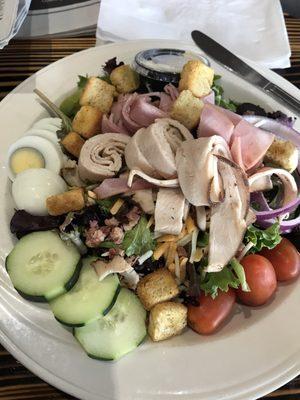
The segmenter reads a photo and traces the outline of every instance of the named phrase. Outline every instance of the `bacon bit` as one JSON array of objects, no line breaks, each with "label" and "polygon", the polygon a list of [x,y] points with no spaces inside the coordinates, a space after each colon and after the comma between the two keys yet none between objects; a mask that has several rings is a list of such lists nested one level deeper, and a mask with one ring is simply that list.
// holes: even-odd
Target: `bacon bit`
[{"label": "bacon bit", "polygon": [[178,246],[177,251],[179,257],[185,257],[185,258],[187,257],[187,253],[184,247],[180,246]]},{"label": "bacon bit", "polygon": [[127,231],[132,229],[138,222],[139,221],[141,212],[139,208],[135,206],[126,214],[126,216],[129,222],[128,223],[123,225],[124,230]]},{"label": "bacon bit", "polygon": [[113,227],[110,232],[109,238],[116,244],[121,244],[123,240],[124,236],[124,232],[123,232],[122,228],[118,227]]},{"label": "bacon bit", "polygon": [[112,217],[108,219],[105,219],[104,223],[106,223],[104,224],[111,227],[115,227],[119,225],[119,221],[114,217]]},{"label": "bacon bit", "polygon": [[90,224],[90,228],[85,231],[86,241],[86,246],[91,247],[91,248],[98,247],[105,239],[109,233],[110,232],[110,228],[105,226],[100,228],[99,227],[97,221],[91,221]]},{"label": "bacon bit", "polygon": [[124,256],[125,252],[125,251],[119,248],[110,248],[108,251],[108,255],[109,259],[113,259],[116,255],[118,255],[122,257]]}]

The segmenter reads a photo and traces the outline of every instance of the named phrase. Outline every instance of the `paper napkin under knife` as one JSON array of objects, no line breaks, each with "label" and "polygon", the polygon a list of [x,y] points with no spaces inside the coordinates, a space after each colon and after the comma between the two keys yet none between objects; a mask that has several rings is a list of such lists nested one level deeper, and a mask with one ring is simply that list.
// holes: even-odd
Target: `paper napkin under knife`
[{"label": "paper napkin under knife", "polygon": [[235,53],[248,58],[270,68],[285,68],[290,66],[290,48],[282,10],[279,0],[101,0],[100,11],[98,22],[97,37],[102,40],[115,41],[143,39],[171,39],[191,41],[190,32],[195,29],[202,31]]}]

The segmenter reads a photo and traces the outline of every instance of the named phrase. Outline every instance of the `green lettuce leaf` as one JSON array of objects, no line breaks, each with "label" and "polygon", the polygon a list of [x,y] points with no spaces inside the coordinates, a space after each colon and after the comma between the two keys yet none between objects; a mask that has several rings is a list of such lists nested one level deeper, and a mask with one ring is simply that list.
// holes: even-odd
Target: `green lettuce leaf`
[{"label": "green lettuce leaf", "polygon": [[228,100],[224,98],[224,90],[221,85],[216,82],[222,77],[219,75],[215,75],[214,77],[212,89],[214,91],[215,95],[215,104],[224,108],[232,111],[235,112],[238,104],[234,101],[229,99]]},{"label": "green lettuce leaf", "polygon": [[228,291],[230,287],[236,289],[240,286],[240,282],[238,278],[232,270],[230,266],[225,266],[220,272],[216,272],[206,273],[202,279],[200,283],[200,287],[205,293],[207,295],[209,294],[213,298],[217,297],[219,290],[226,292]]},{"label": "green lettuce leaf", "polygon": [[250,242],[253,243],[253,247],[248,252],[253,253],[259,252],[262,248],[266,247],[266,248],[270,249],[274,248],[277,244],[279,244],[281,240],[280,231],[280,225],[278,221],[268,228],[263,230],[258,228],[253,225],[250,225],[247,230],[244,239],[244,243],[247,244]]},{"label": "green lettuce leaf", "polygon": [[124,249],[127,256],[136,255],[141,255],[145,253],[150,250],[153,250],[155,246],[155,242],[153,238],[152,234],[150,230],[147,226],[147,220],[143,215],[139,221],[137,225],[130,231],[126,232],[121,246]]},{"label": "green lettuce leaf", "polygon": [[243,266],[234,258],[229,265],[225,266],[220,272],[216,272],[201,274],[200,283],[200,288],[204,291],[206,295],[211,295],[212,298],[216,298],[219,290],[226,292],[231,288],[237,289],[240,285],[243,291],[249,291],[249,287],[247,283]]},{"label": "green lettuce leaf", "polygon": [[77,86],[79,89],[83,89],[87,83],[89,77],[87,76],[89,75],[84,76],[80,75],[78,75],[78,79]]},{"label": "green lettuce leaf", "polygon": [[117,197],[113,196],[115,197],[105,198],[107,199],[96,200],[97,204],[101,207],[102,211],[108,214],[111,208],[116,201],[117,199]]}]

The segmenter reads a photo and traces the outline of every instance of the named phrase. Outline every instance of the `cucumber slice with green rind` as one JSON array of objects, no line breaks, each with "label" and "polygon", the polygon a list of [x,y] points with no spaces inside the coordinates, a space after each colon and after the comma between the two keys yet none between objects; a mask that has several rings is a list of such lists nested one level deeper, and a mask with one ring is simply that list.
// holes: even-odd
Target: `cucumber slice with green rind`
[{"label": "cucumber slice with green rind", "polygon": [[27,299],[35,301],[49,301],[70,289],[77,281],[81,267],[80,254],[74,244],[68,241],[63,241],[55,231],[44,231],[31,233],[21,238],[17,243],[6,259],[6,269],[16,290]]},{"label": "cucumber slice with green rind", "polygon": [[93,358],[103,360],[116,360],[133,350],[143,341],[147,333],[146,328],[146,312],[137,296],[130,290],[122,288],[114,305],[107,315],[84,326],[74,329],[74,335],[88,355]]},{"label": "cucumber slice with green rind", "polygon": [[82,326],[98,318],[106,313],[113,305],[117,297],[119,282],[118,276],[115,274],[110,275],[101,281],[99,281],[99,278],[91,264],[91,263],[97,259],[90,257],[83,260],[83,266],[78,280],[72,289],[68,292],[56,298],[49,303],[52,311],[56,319],[60,322],[68,326]]}]

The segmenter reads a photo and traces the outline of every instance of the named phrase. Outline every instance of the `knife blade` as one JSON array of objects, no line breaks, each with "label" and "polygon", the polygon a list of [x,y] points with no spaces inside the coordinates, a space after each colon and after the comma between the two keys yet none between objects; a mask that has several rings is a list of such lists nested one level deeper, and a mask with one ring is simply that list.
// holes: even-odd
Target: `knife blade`
[{"label": "knife blade", "polygon": [[238,57],[214,40],[200,31],[194,30],[191,35],[196,45],[210,57],[231,72],[257,87],[294,112],[300,115],[300,101],[278,86],[270,81]]}]

